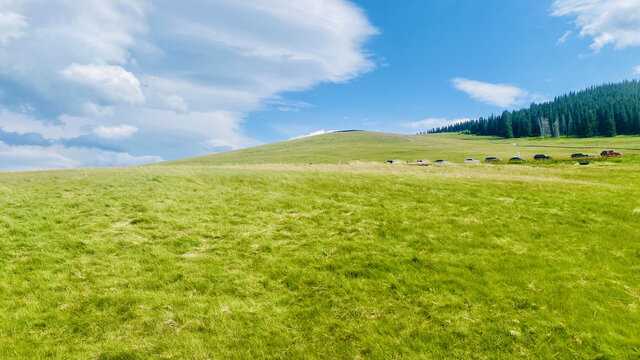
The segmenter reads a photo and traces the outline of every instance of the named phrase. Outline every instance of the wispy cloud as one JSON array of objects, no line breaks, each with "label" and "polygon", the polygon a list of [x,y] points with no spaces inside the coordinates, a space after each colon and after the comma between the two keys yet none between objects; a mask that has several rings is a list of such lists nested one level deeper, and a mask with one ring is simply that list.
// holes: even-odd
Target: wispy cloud
[{"label": "wispy cloud", "polygon": [[49,146],[17,145],[10,146],[0,141],[0,157],[3,161],[0,164],[0,171],[22,171],[44,169],[50,169],[69,168],[85,166],[130,166],[163,161],[162,157],[145,155],[141,156],[135,156],[128,153],[122,152],[107,151],[96,148],[72,147],[66,147],[62,145],[56,144]]},{"label": "wispy cloud", "polygon": [[290,140],[295,140],[309,137],[326,134],[337,132],[339,130],[331,130],[327,131],[323,130],[317,130],[319,131],[314,131],[308,134],[296,136],[289,139]]},{"label": "wispy cloud", "polygon": [[29,25],[25,16],[22,15],[15,12],[9,11],[6,12],[0,11],[0,45],[6,46],[10,41],[21,38],[25,35],[25,31]]},{"label": "wispy cloud", "polygon": [[539,95],[530,93],[526,90],[512,85],[502,84],[497,84],[471,80],[463,78],[456,78],[451,81],[455,88],[468,94],[471,98],[484,103],[505,108],[524,104],[531,101],[540,101],[544,99]]},{"label": "wispy cloud", "polygon": [[600,51],[603,47],[609,44],[614,44],[616,48],[621,49],[631,46],[640,45],[640,0],[555,0],[552,6],[552,16],[573,16],[575,25],[580,31],[581,36],[589,36],[593,38],[591,48],[596,52]]},{"label": "wispy cloud", "polygon": [[569,37],[573,32],[571,30],[567,30],[558,40],[557,39],[556,46],[558,46],[564,43]]},{"label": "wispy cloud", "polygon": [[639,75],[640,75],[640,65],[636,66],[635,66],[633,70],[634,70],[634,74]]},{"label": "wispy cloud", "polygon": [[[256,140],[245,135],[243,124],[247,113],[264,109],[265,105],[285,93],[306,90],[322,83],[348,81],[376,67],[364,45],[378,32],[361,9],[349,0],[323,0],[321,7],[316,0],[274,0],[181,2],[140,0],[69,1],[65,0],[33,1],[0,0],[0,85],[7,96],[0,97],[0,125],[1,131],[15,133],[18,140],[31,133],[54,143],[50,150],[74,161],[63,164],[97,163],[81,152],[67,151],[63,142],[82,136],[84,142],[95,140],[93,147],[99,149],[105,138],[135,158],[150,153],[157,157],[170,158],[204,154],[216,149],[236,148],[257,144]],[[281,111],[297,111],[306,107],[305,103],[284,101],[275,107]],[[103,158],[101,163],[123,164],[122,159],[110,155]],[[13,154],[22,148],[10,148]]]},{"label": "wispy cloud", "polygon": [[428,118],[423,120],[412,122],[402,123],[401,126],[410,129],[422,131],[427,131],[436,128],[455,124],[471,120],[468,118],[453,119],[439,118]]},{"label": "wispy cloud", "polygon": [[311,107],[312,104],[305,102],[301,101],[289,100],[273,100],[268,102],[269,104],[275,106],[278,111],[285,112],[298,112],[305,108]]}]

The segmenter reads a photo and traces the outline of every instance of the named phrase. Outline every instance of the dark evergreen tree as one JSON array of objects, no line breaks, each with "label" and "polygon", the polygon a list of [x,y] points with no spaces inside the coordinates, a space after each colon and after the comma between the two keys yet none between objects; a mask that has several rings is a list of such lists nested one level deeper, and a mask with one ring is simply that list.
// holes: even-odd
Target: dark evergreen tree
[{"label": "dark evergreen tree", "polygon": [[[546,125],[550,124],[551,132],[546,135],[564,135],[584,137],[601,136],[614,136],[618,134],[640,134],[640,83],[637,79],[616,84],[607,84],[586,89],[576,93],[572,92],[562,96],[556,97],[553,101],[539,104],[533,103],[527,108],[512,112],[506,111],[499,116],[494,115],[432,130],[428,132],[468,132],[472,134],[501,136],[506,138],[519,137],[540,136],[542,132],[547,132]],[[541,124],[546,127],[541,130]]]},{"label": "dark evergreen tree", "polygon": [[612,109],[610,110],[605,112],[606,114],[606,119],[605,119],[603,135],[606,136],[611,137],[616,136],[616,123],[614,117],[614,113]]},{"label": "dark evergreen tree", "polygon": [[511,114],[509,111],[504,111],[501,117],[501,127],[500,136],[506,138],[512,138],[514,137],[513,132],[513,128]]}]

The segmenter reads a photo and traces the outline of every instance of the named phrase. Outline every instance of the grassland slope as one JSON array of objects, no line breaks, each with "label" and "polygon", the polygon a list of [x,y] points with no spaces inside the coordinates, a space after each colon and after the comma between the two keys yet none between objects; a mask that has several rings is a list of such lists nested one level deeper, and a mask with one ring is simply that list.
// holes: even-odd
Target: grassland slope
[{"label": "grassland slope", "polygon": [[312,163],[329,164],[346,163],[355,161],[372,162],[384,162],[388,160],[414,161],[425,158],[430,160],[445,159],[456,162],[460,162],[467,158],[483,159],[490,156],[495,156],[507,159],[518,154],[530,160],[535,154],[545,153],[557,158],[568,158],[571,153],[578,152],[596,154],[605,149],[619,149],[627,153],[640,153],[640,137],[628,136],[621,136],[613,138],[600,138],[578,139],[574,138],[544,139],[533,138],[521,139],[505,139],[490,137],[451,134],[405,135],[362,131],[356,132],[333,133],[205,156],[168,162],[163,165],[204,165],[259,164],[274,163],[305,164]]},{"label": "grassland slope", "polygon": [[[503,140],[445,135],[421,137],[368,133],[345,133],[324,136],[156,166],[0,174],[0,359],[21,359],[316,359],[509,359],[513,358],[636,359],[640,356],[640,197],[640,164],[631,160],[597,162],[585,167],[562,162],[551,166],[468,166],[457,164],[424,167],[367,163],[336,164],[339,148],[351,152],[343,160],[413,159],[438,154],[451,158],[513,152],[513,143]],[[518,148],[553,146],[564,153],[567,147],[635,148],[638,138],[518,140]],[[311,166],[305,163],[323,161],[334,163]],[[277,148],[285,164],[278,164]]]}]

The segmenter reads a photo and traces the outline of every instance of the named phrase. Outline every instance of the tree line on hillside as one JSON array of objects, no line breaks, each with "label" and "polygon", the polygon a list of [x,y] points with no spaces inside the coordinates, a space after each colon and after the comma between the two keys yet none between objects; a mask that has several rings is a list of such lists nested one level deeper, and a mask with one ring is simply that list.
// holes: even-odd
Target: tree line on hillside
[{"label": "tree line on hillside", "polygon": [[640,134],[640,82],[633,80],[615,84],[607,84],[598,86],[556,97],[553,101],[540,104],[532,103],[529,108],[513,111],[505,111],[500,115],[492,115],[487,118],[481,118],[443,127],[432,129],[427,133],[458,132],[467,132],[478,135],[492,135],[506,138],[538,136],[547,137],[558,137],[566,135],[582,137],[605,136],[615,136],[619,134]]}]

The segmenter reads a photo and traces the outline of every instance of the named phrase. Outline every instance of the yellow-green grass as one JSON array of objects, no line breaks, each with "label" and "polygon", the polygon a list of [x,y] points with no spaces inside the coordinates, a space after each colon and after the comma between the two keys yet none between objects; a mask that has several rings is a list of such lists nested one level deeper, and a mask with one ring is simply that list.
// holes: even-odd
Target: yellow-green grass
[{"label": "yellow-green grass", "polygon": [[[563,162],[551,166],[467,165],[459,164],[426,167],[372,163],[370,158],[350,158],[351,164],[309,165],[291,155],[290,164],[222,164],[201,161],[190,164],[22,173],[0,173],[0,358],[127,359],[193,359],[314,358],[359,359],[434,358],[491,359],[521,358],[634,359],[640,357],[640,166],[633,156],[619,162],[605,161],[583,166]],[[466,140],[457,137],[427,136],[438,141],[449,160],[465,151],[448,144]],[[632,149],[634,138],[559,140],[576,142],[611,141]],[[480,141],[489,153],[499,151],[502,140]],[[379,144],[369,144],[373,153],[388,158]],[[353,154],[365,154],[367,149],[353,149]]]},{"label": "yellow-green grass", "polygon": [[354,161],[381,162],[388,160],[416,161],[426,159],[433,161],[443,158],[452,162],[462,162],[467,158],[483,160],[487,157],[498,157],[506,161],[517,154],[528,160],[532,160],[535,154],[546,154],[558,159],[569,159],[572,153],[582,152],[592,155],[599,155],[602,150],[618,150],[625,154],[640,154],[640,136],[621,136],[613,138],[589,138],[585,139],[571,138],[547,139],[534,138],[518,139],[508,139],[451,134],[413,135],[404,135],[370,132],[356,132],[334,133],[295,140],[195,158],[179,160],[166,163],[172,165],[187,164],[212,165],[283,163],[305,164],[312,163],[329,164],[346,163]]}]

